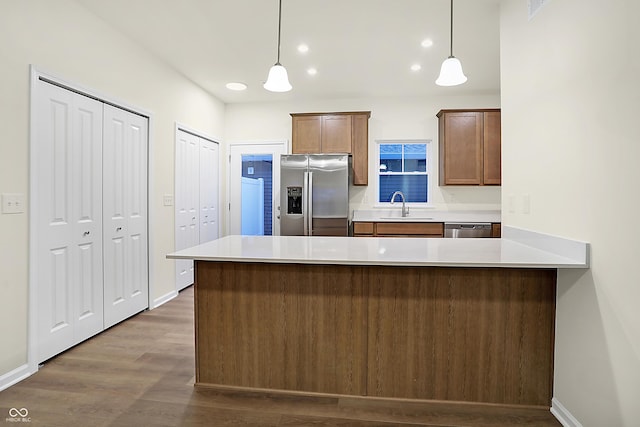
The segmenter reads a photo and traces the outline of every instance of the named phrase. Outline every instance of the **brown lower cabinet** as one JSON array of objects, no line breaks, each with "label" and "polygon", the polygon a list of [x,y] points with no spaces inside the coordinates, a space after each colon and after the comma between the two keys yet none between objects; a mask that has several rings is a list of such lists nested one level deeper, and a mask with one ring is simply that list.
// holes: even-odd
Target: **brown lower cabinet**
[{"label": "brown lower cabinet", "polygon": [[[353,222],[353,237],[444,237],[444,223],[430,223],[408,222]],[[491,238],[501,238],[501,223],[492,223]]]},{"label": "brown lower cabinet", "polygon": [[229,387],[267,391],[272,390],[384,398],[476,402],[492,404],[550,406],[552,394],[556,269],[368,266],[196,261],[195,306],[196,347],[196,386],[201,387]]},{"label": "brown lower cabinet", "polygon": [[354,237],[444,237],[444,223],[420,222],[353,222],[353,233]]}]

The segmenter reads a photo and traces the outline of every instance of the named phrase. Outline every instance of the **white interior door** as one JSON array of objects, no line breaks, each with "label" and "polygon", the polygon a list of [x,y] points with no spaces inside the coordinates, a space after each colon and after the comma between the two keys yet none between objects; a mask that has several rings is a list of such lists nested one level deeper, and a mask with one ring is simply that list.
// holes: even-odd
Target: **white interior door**
[{"label": "white interior door", "polygon": [[[271,207],[268,214],[272,229],[271,235],[280,235],[277,209],[279,197],[280,179],[280,155],[286,154],[287,146],[286,140],[279,142],[249,143],[229,144],[229,189],[228,193],[229,207],[229,222],[228,226],[229,234],[242,235],[242,180],[243,174],[250,178],[257,178],[248,172],[246,165],[243,170],[243,157],[252,156],[262,157],[267,155],[272,165],[271,175],[265,178],[265,188],[270,191],[269,199],[264,204]],[[267,186],[267,179],[271,182]]]},{"label": "white interior door", "polygon": [[148,260],[147,181],[148,118],[108,105],[104,105],[103,158],[103,183],[104,201],[103,205],[104,273],[104,308],[105,329],[143,310],[148,307]]},{"label": "white interior door", "polygon": [[[197,245],[199,241],[199,216],[200,212],[199,203],[200,193],[199,189],[200,183],[199,176],[200,162],[199,158],[200,152],[200,138],[188,132],[178,129],[176,135],[175,197],[175,249],[179,250]],[[192,284],[194,280],[193,260],[176,260],[176,288],[180,290]]]},{"label": "white interior door", "polygon": [[219,238],[219,211],[218,207],[219,199],[219,144],[200,137],[200,156],[199,160],[200,164],[199,191],[200,222],[199,235],[199,244],[201,244]]},{"label": "white interior door", "polygon": [[40,363],[103,330],[102,209],[102,125],[103,103],[39,80],[36,85],[36,135],[35,144],[37,167],[33,172],[37,197],[37,218],[34,231],[37,235],[37,247],[35,264],[37,268],[37,358]]}]

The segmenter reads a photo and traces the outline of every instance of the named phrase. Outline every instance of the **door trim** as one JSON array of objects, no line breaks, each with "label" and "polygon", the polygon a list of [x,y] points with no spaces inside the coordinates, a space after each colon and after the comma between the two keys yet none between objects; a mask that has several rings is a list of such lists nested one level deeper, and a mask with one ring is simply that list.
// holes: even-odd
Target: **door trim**
[{"label": "door trim", "polygon": [[[225,204],[219,206],[222,206],[221,211],[224,210],[226,229],[225,235],[231,234],[231,218],[230,211],[231,201],[230,197],[231,193],[231,152],[234,147],[256,147],[256,153],[263,151],[270,154],[272,152],[265,150],[259,150],[258,147],[265,147],[272,146],[282,147],[284,155],[290,153],[290,145],[289,140],[281,140],[244,141],[229,142],[227,145],[227,150],[224,154],[227,160],[225,161],[226,169],[226,193]],[[279,204],[279,184],[277,189],[274,184],[272,197],[274,202],[273,204],[274,208]],[[275,228],[277,215],[273,212],[274,221],[273,223]],[[277,173],[279,178],[279,172],[274,169],[273,174]],[[278,224],[278,236],[279,234],[279,222]]]},{"label": "door trim", "polygon": [[[29,238],[28,297],[27,342],[27,363],[29,375],[38,371],[37,352],[37,296],[38,292],[36,259],[37,259],[38,230],[36,226],[37,222],[38,202],[38,186],[35,177],[37,173],[37,157],[38,153],[36,149],[37,132],[35,120],[37,105],[37,85],[40,80],[128,111],[147,118],[148,122],[147,183],[147,206],[151,208],[151,196],[154,192],[152,176],[154,175],[152,142],[154,138],[153,132],[155,120],[150,112],[94,90],[87,88],[43,70],[31,63],[30,68],[30,86],[29,145],[30,149],[29,158],[29,215],[28,220]],[[154,289],[153,285],[155,281],[153,265],[151,254],[154,246],[153,235],[150,231],[154,222],[153,209],[147,209],[147,239],[148,251],[147,255],[148,275],[148,293],[149,309],[155,308],[154,302],[151,297]]]}]

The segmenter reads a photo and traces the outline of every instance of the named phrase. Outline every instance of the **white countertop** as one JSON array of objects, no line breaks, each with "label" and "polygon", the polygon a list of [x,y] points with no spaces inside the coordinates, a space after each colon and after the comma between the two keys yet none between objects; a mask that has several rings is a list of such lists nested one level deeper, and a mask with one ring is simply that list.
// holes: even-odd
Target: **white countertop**
[{"label": "white countertop", "polygon": [[[586,243],[568,241],[570,246],[575,243],[572,249],[563,254],[541,249],[509,239],[478,238],[474,239],[416,238],[323,237],[283,236],[241,236],[233,235],[166,255],[171,259],[191,259],[209,261],[286,263],[348,265],[425,266],[466,267],[541,268],[588,268],[588,247]],[[563,247],[554,243],[552,247]]]},{"label": "white countertop", "polygon": [[352,218],[352,222],[448,222],[475,223],[497,223],[501,222],[501,212],[498,210],[478,210],[456,211],[426,210],[428,209],[410,209],[408,217],[401,217],[401,209],[399,205],[398,208],[392,209],[358,210],[354,210]]}]

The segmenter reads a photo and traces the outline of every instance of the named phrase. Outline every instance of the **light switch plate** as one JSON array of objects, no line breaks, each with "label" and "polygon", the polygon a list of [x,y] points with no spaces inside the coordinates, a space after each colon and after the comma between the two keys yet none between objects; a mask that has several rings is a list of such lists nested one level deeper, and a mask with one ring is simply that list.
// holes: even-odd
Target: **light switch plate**
[{"label": "light switch plate", "polygon": [[171,194],[165,194],[163,197],[163,205],[166,206],[173,206],[173,195]]},{"label": "light switch plate", "polygon": [[20,193],[2,193],[2,214],[17,214],[25,212],[25,195]]}]

